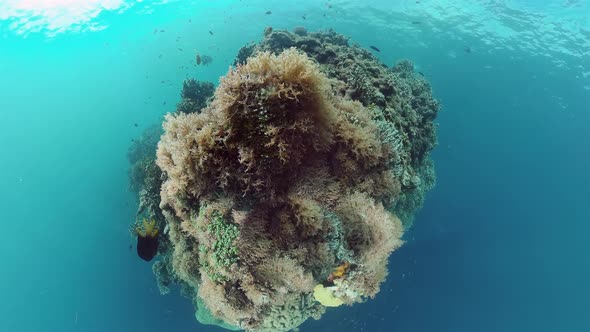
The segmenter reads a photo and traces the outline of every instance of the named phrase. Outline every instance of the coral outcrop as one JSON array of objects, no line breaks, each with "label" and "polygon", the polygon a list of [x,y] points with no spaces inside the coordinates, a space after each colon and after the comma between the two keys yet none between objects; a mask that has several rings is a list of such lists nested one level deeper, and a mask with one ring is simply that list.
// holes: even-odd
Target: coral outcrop
[{"label": "coral outcrop", "polygon": [[303,27],[297,27],[293,32],[271,29],[260,43],[245,46],[239,52],[234,64],[244,63],[249,56],[264,51],[278,53],[292,46],[303,51],[317,62],[322,72],[330,78],[333,92],[345,98],[360,101],[365,107],[374,111],[373,119],[379,130],[381,140],[386,141],[397,153],[392,155],[391,165],[403,188],[397,200],[395,210],[407,228],[412,224],[414,212],[421,207],[425,193],[435,185],[434,167],[427,156],[436,144],[436,127],[434,120],[440,108],[439,103],[433,98],[430,85],[421,74],[415,71],[413,65],[407,60],[402,61],[390,68],[383,64],[369,51],[356,45],[351,45],[348,38],[333,31],[321,32],[307,32]]},{"label": "coral outcrop", "polygon": [[177,112],[186,113],[200,112],[200,110],[204,108],[213,94],[215,89],[214,85],[210,82],[204,82],[193,79],[186,79],[183,83],[181,94],[181,100],[177,106]]},{"label": "coral outcrop", "polygon": [[[139,138],[132,140],[132,143],[128,150],[127,156],[131,166],[129,173],[129,186],[132,192],[138,195],[139,202],[136,214],[136,222],[143,219],[154,220],[160,229],[164,229],[166,223],[160,207],[160,191],[162,184],[162,173],[160,169],[156,164],[156,153],[157,145],[163,132],[161,124],[157,124],[149,127],[143,131]],[[188,79],[183,82],[183,86],[181,92],[181,100],[178,104],[176,113],[191,113],[198,112],[206,106],[213,95],[215,89],[213,84],[209,82],[204,82],[193,79]],[[164,239],[159,245],[161,251],[165,252],[168,242]],[[135,228],[130,226],[130,233],[134,236],[136,235]]]},{"label": "coral outcrop", "polygon": [[[354,304],[376,296],[387,272],[388,256],[404,243],[401,238],[434,182],[434,170],[428,154],[436,143],[435,117],[439,107],[427,83],[406,60],[389,69],[368,52],[349,43],[348,39],[333,32],[311,33],[300,27],[295,33],[267,29],[263,41],[240,50],[236,64],[221,81],[210,103],[196,111],[185,112],[181,102],[178,112],[166,116],[163,134],[158,145],[156,164],[161,171],[160,210],[166,222],[166,248],[160,248],[162,260],[153,267],[165,292],[171,282],[178,283],[195,305],[199,322],[252,331],[290,331],[310,318],[319,319],[327,307]],[[194,85],[185,82],[184,90]]]}]

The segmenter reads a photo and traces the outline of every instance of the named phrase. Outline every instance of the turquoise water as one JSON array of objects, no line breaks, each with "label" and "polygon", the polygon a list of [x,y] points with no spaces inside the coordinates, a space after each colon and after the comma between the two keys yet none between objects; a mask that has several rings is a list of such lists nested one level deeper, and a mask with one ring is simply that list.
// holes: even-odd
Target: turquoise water
[{"label": "turquoise water", "polygon": [[[398,1],[280,1],[86,1],[5,1],[0,3],[0,139],[4,153],[0,161],[0,200],[3,213],[0,331],[167,331],[222,330],[196,323],[192,305],[175,290],[170,295],[160,296],[149,263],[142,262],[130,248],[129,222],[135,218],[137,200],[128,188],[127,150],[132,140],[175,108],[184,77],[215,82],[226,73],[241,45],[261,38],[264,27],[291,29],[303,25],[310,31],[332,28],[365,47],[378,46],[378,56],[387,66],[408,57],[426,77],[444,108],[439,116],[439,145],[433,152],[438,178],[402,248],[390,258],[390,274],[376,299],[363,304],[329,310],[320,321],[308,321],[301,330],[399,331],[589,331],[590,281],[589,236],[590,152],[590,4],[586,1]],[[211,66],[192,67],[195,51],[212,56]]]}]

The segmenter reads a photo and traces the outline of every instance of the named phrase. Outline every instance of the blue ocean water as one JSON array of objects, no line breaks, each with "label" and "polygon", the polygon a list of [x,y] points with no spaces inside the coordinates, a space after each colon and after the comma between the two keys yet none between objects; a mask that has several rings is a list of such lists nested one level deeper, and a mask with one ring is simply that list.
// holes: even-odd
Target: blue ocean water
[{"label": "blue ocean water", "polygon": [[[175,291],[165,297],[159,294],[149,263],[142,262],[130,248],[129,222],[135,217],[136,199],[128,188],[128,162],[125,156],[132,139],[174,109],[185,76],[215,82],[226,73],[241,45],[261,38],[264,26],[288,30],[301,25],[312,31],[332,28],[365,47],[379,46],[378,57],[389,66],[406,57],[425,75],[444,108],[439,115],[439,146],[433,151],[438,183],[428,195],[412,229],[405,235],[406,244],[390,257],[390,275],[376,299],[350,307],[331,308],[320,321],[307,321],[300,329],[306,331],[588,331],[590,299],[590,212],[588,201],[590,195],[590,3],[586,1],[426,1],[255,1],[5,0],[0,2],[0,136],[3,152],[0,161],[0,199],[2,210],[0,331],[222,331],[196,322],[191,302]],[[203,52],[214,57],[211,66],[193,68],[194,52]]]}]

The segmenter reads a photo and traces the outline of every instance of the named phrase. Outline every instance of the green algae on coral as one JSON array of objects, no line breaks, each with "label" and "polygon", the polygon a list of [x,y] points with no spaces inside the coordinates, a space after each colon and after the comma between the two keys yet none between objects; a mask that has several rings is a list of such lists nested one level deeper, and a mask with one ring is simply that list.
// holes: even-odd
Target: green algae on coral
[{"label": "green algae on coral", "polygon": [[219,211],[215,211],[212,215],[212,221],[207,226],[207,230],[214,239],[211,253],[213,262],[218,266],[227,267],[238,261],[238,252],[234,242],[239,234],[239,230],[237,226],[232,224],[225,220]]}]

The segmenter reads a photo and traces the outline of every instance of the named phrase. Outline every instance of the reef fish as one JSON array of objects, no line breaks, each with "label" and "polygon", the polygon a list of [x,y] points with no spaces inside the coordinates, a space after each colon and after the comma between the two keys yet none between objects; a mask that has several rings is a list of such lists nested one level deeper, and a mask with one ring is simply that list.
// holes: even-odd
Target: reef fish
[{"label": "reef fish", "polygon": [[154,220],[148,221],[144,219],[142,223],[142,227],[136,227],[137,239],[137,253],[139,257],[146,261],[150,261],[157,255],[159,242],[158,239],[159,231]]},{"label": "reef fish", "polygon": [[378,52],[380,52],[380,49],[374,46],[369,46],[370,48]]},{"label": "reef fish", "polygon": [[196,64],[199,65],[201,64],[201,58],[200,54],[197,54],[196,57]]}]

